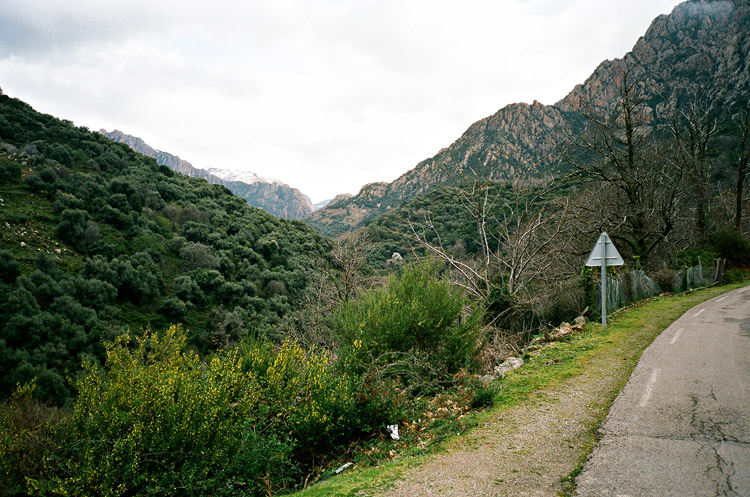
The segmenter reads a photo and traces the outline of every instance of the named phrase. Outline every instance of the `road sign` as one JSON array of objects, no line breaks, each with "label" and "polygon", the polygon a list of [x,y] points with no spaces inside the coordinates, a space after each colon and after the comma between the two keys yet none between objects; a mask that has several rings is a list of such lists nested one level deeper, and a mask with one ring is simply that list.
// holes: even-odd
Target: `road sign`
[{"label": "road sign", "polygon": [[606,232],[602,232],[587,261],[586,266],[601,266],[601,295],[602,317],[602,326],[606,328],[606,266],[624,265],[624,261],[610,239]]},{"label": "road sign", "polygon": [[624,261],[612,242],[606,232],[602,232],[589,257],[586,263],[587,266],[601,266],[603,261],[606,266],[624,265]]}]

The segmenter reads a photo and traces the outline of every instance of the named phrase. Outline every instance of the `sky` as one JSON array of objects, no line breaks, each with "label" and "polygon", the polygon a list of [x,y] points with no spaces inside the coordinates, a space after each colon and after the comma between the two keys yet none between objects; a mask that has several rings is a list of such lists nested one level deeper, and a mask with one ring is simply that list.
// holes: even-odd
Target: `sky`
[{"label": "sky", "polygon": [[5,94],[23,100],[38,110],[95,130],[118,130],[140,137],[151,146],[187,160],[197,167],[245,170],[282,181],[310,196],[315,203],[342,193],[356,193],[367,183],[393,180],[456,140],[471,124],[514,102],[553,104],[588,77],[602,60],[624,56],[657,16],[671,12],[678,0],[236,0],[2,0],[0,12],[0,86]]}]

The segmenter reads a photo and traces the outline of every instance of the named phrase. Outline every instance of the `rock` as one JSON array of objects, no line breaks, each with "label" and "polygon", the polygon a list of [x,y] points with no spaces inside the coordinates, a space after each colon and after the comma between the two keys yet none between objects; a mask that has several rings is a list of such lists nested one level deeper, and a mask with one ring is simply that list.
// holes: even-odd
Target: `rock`
[{"label": "rock", "polygon": [[23,148],[23,153],[27,154],[29,156],[39,156],[42,154],[41,153],[35,144],[28,144]]},{"label": "rock", "polygon": [[564,322],[557,329],[553,330],[551,336],[554,338],[562,338],[567,336],[573,334],[574,331],[570,323]]},{"label": "rock", "polygon": [[480,377],[479,378],[482,384],[482,386],[486,388],[491,382],[496,380],[497,376],[491,374],[487,374]]},{"label": "rock", "polygon": [[573,330],[577,332],[583,331],[584,326],[586,322],[586,318],[583,316],[578,316],[577,319],[576,317],[572,326]]},{"label": "rock", "polygon": [[502,363],[494,368],[494,371],[499,374],[504,376],[508,372],[518,368],[522,366],[524,362],[522,358],[514,357],[509,357]]},{"label": "rock", "polygon": [[400,253],[394,252],[389,260],[386,261],[386,270],[393,270],[403,264],[403,259]]},{"label": "rock", "polygon": [[354,463],[352,462],[348,462],[346,463],[337,469],[335,470],[335,474],[339,474],[348,468],[352,466],[353,466]]},{"label": "rock", "polygon": [[11,144],[6,142],[2,142],[1,144],[0,142],[0,148],[9,154],[14,154],[18,152],[18,148]]}]

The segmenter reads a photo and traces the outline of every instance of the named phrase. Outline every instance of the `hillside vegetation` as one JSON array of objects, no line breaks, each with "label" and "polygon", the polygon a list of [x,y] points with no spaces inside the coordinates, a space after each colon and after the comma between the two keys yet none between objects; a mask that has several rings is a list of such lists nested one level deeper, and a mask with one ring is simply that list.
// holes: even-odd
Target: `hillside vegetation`
[{"label": "hillside vegetation", "polygon": [[0,95],[0,133],[4,149],[0,156],[2,211],[0,265],[2,325],[0,390],[7,395],[20,383],[36,378],[38,398],[62,403],[71,394],[65,378],[78,372],[82,358],[103,359],[103,339],[111,339],[128,329],[163,329],[170,323],[184,323],[190,331],[189,346],[204,352],[253,336],[273,334],[281,321],[293,311],[306,291],[314,259],[324,257],[331,244],[302,223],[280,220],[248,205],[225,188],[180,175],[146,157],[87,130],[37,112],[18,100]]},{"label": "hillside vegetation", "polygon": [[607,230],[627,264],[607,270],[612,308],[653,295],[730,281],[749,261],[746,172],[750,149],[750,71],[747,60],[750,7],[730,2],[687,2],[657,21],[626,58],[604,62],[591,78],[555,107],[514,105],[475,125],[457,142],[390,185],[370,184],[355,198],[340,198],[325,209],[341,217],[316,220],[317,228],[348,232],[328,239],[303,222],[276,219],[220,186],[185,176],[104,136],[37,112],[24,103],[0,94],[0,459],[0,495],[271,495],[292,491],[329,477],[335,468],[349,460],[375,462],[395,457],[392,426],[401,428],[400,449],[419,454],[471,424],[470,412],[500,400],[521,380],[503,381],[507,357],[522,353],[529,344],[565,339],[571,326],[559,322],[599,317],[598,272],[582,265],[601,231]]}]

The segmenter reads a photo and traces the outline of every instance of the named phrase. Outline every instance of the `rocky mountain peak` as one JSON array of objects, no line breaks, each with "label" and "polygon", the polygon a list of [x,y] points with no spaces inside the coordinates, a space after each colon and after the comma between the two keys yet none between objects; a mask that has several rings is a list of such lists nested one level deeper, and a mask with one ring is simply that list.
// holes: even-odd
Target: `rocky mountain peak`
[{"label": "rocky mountain peak", "polygon": [[559,166],[558,145],[561,137],[576,127],[580,119],[579,109],[582,102],[591,107],[610,108],[619,96],[618,82],[626,65],[638,68],[641,83],[652,95],[670,99],[677,92],[697,85],[715,85],[730,96],[737,88],[750,88],[750,4],[745,0],[691,0],[676,6],[671,14],[657,17],[629,53],[622,58],[603,61],[584,82],[574,87],[568,95],[553,105],[545,105],[535,100],[531,104],[514,103],[471,125],[461,137],[432,157],[421,162],[390,184],[366,185],[356,196],[338,201],[312,214],[308,221],[322,231],[328,233],[352,229],[405,201],[440,185],[460,180],[461,175],[477,173],[491,180],[510,180],[529,173],[537,175],[547,174]]},{"label": "rocky mountain peak", "polygon": [[245,199],[249,205],[263,209],[276,216],[291,219],[299,219],[313,212],[313,208],[311,200],[297,189],[293,188],[278,180],[268,180],[255,174],[223,169],[211,169],[207,170],[194,167],[191,163],[169,153],[157,150],[148,145],[141,139],[116,130],[109,132],[103,129],[99,133],[113,140],[127,145],[134,150],[145,155],[156,159],[157,163],[164,165],[175,171],[185,175],[206,180],[210,183],[223,185],[236,195]]}]

